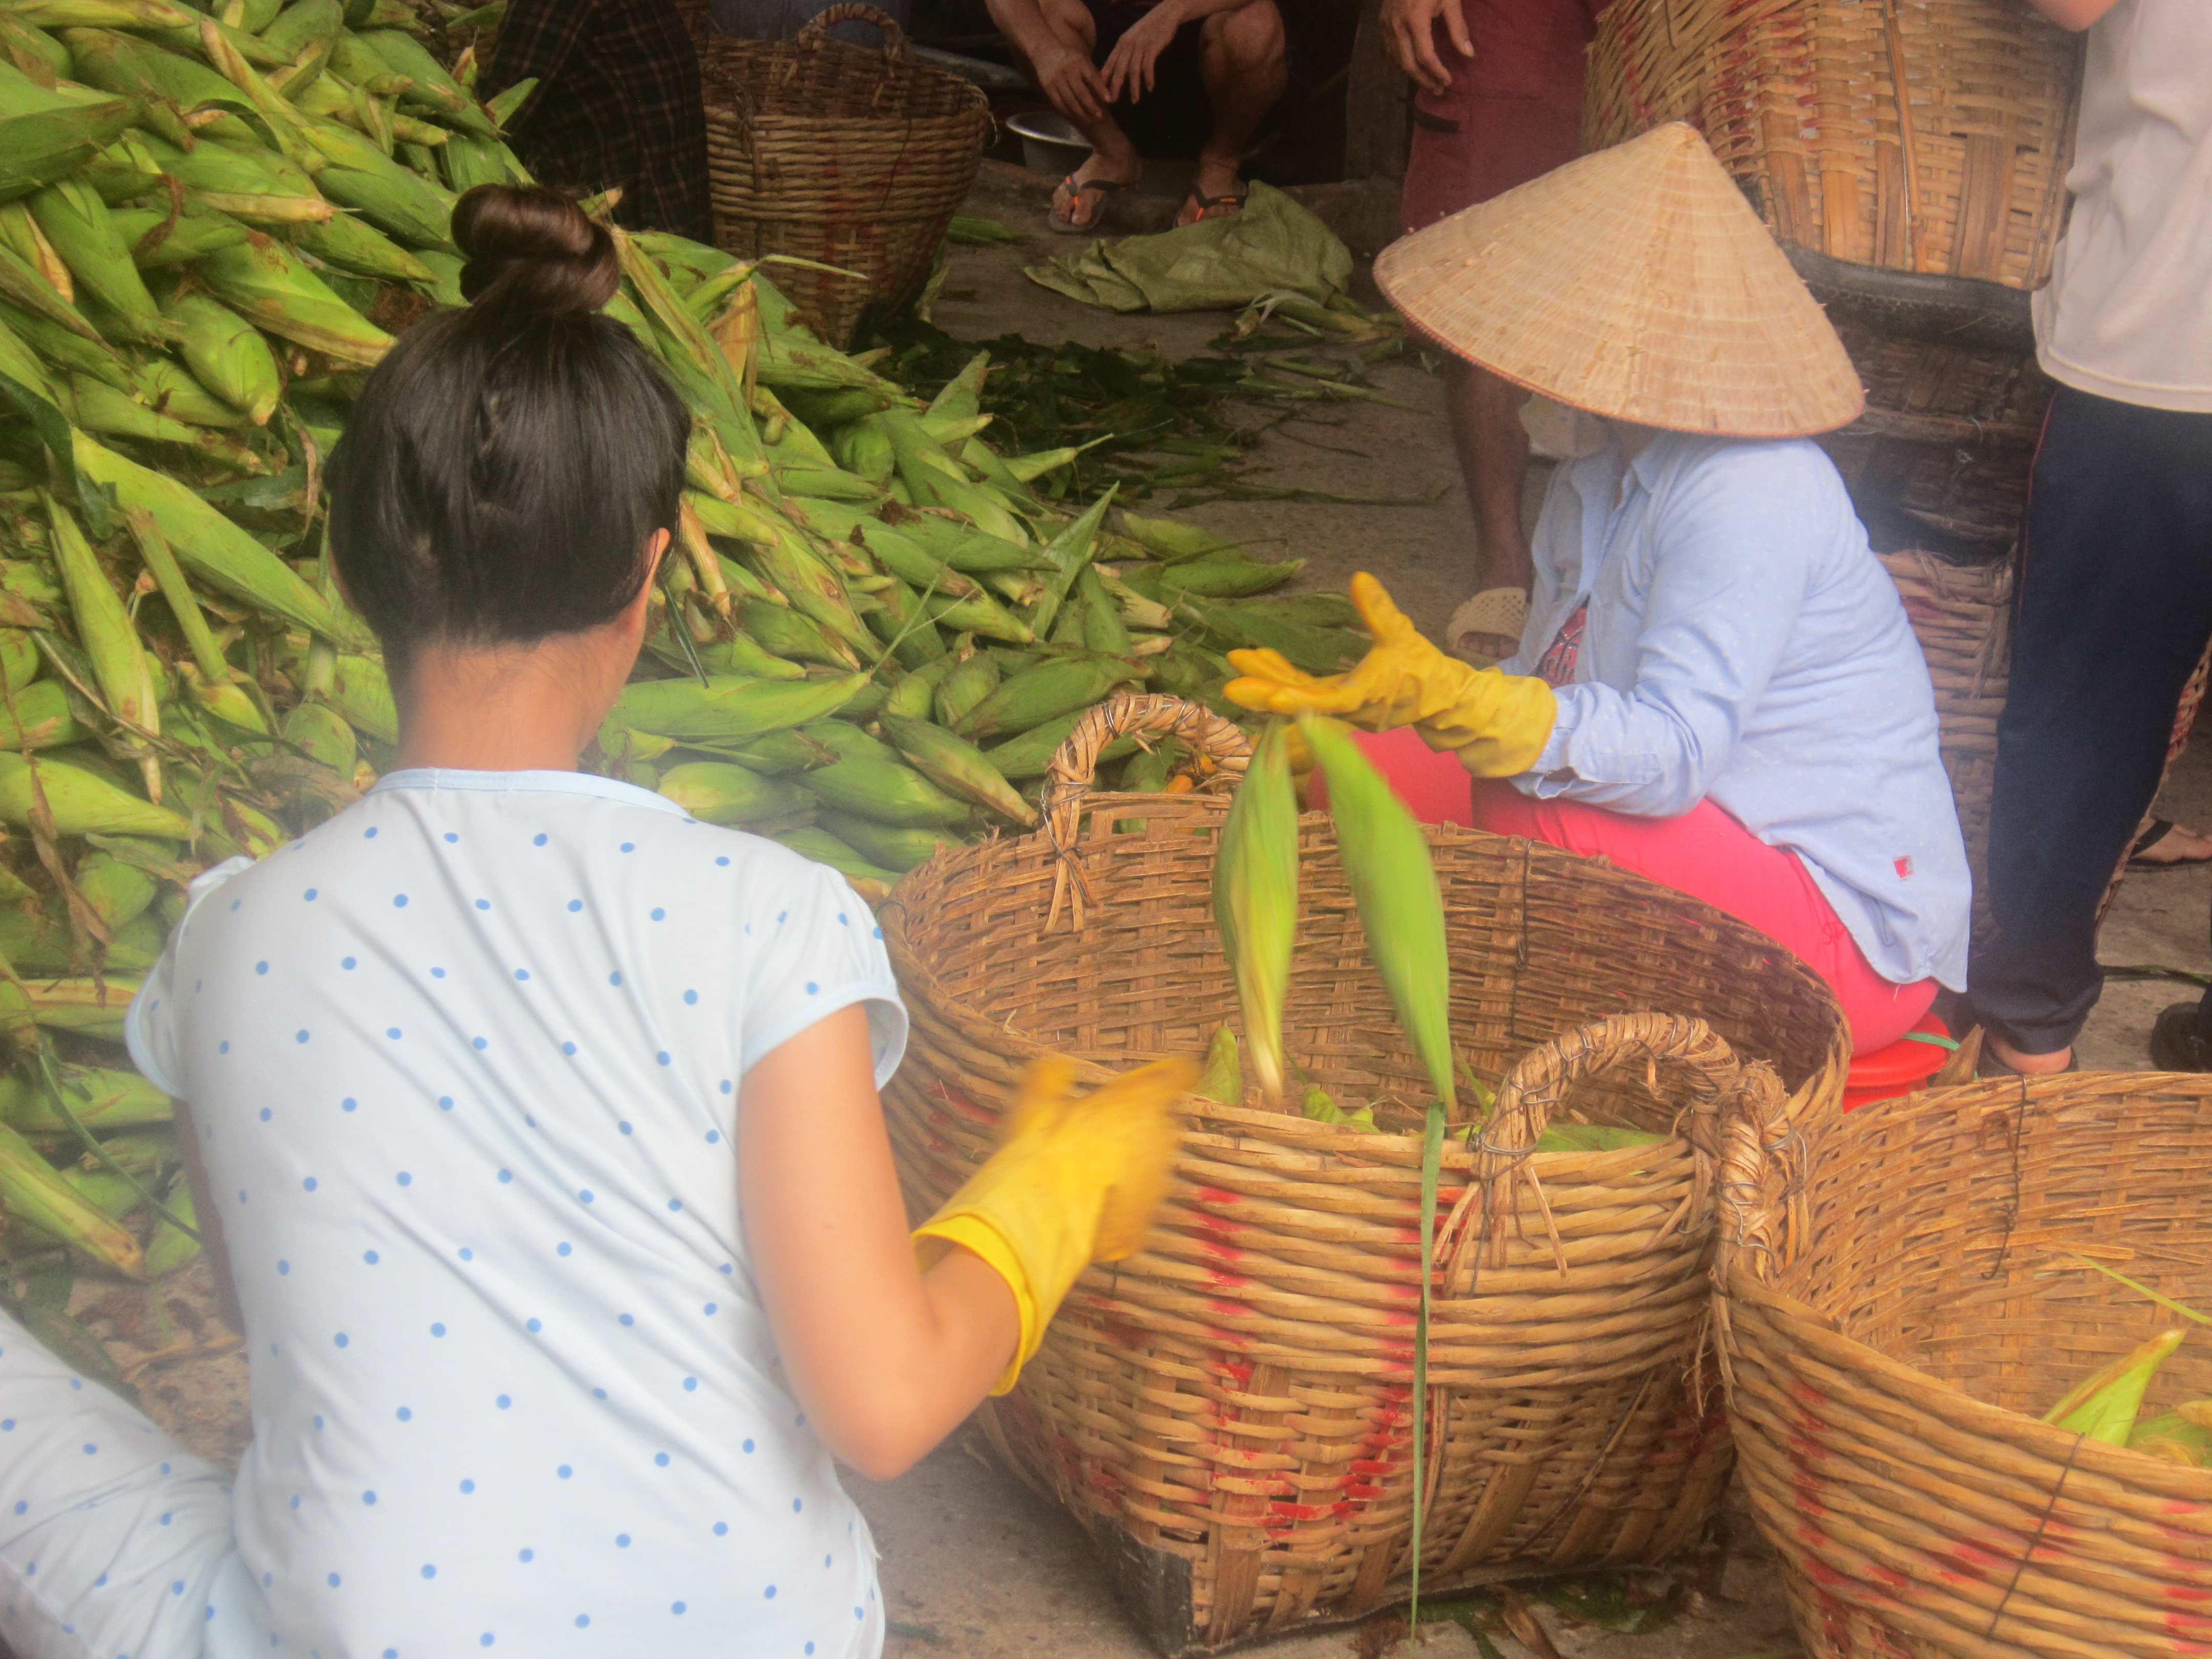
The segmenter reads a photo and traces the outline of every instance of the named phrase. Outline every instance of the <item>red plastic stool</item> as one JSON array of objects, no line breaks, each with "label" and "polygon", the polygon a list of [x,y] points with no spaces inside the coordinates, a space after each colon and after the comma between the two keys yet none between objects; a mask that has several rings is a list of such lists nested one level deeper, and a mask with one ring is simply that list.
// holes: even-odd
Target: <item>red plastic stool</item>
[{"label": "red plastic stool", "polygon": [[1956,1048],[1944,1023],[1930,1013],[1898,1042],[1854,1059],[1847,1072],[1843,1097],[1843,1109],[1847,1112],[1874,1101],[1909,1095],[1925,1086],[1928,1079],[1942,1068]]}]

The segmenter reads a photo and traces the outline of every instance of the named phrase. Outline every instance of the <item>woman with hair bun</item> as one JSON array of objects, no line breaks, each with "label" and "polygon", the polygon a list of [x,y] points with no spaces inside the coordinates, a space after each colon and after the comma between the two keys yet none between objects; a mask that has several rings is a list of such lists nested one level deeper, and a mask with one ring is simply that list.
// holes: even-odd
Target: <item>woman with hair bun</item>
[{"label": "woman with hair bun", "polygon": [[424,1659],[470,1653],[872,1656],[884,1642],[872,1545],[832,1458],[880,1480],[902,1471],[1016,1372],[1085,1262],[1135,1248],[1175,1149],[1170,1103],[1195,1068],[1164,1064],[1074,1100],[1065,1066],[1030,1079],[1002,1151],[910,1241],[875,1094],[902,1052],[907,1022],[872,915],[839,875],[765,840],[695,822],[662,797],[575,769],[635,660],[681,489],[690,416],[634,337],[599,312],[620,279],[609,234],[551,192],[485,186],[464,196],[453,217],[469,306],[422,322],[374,370],[329,471],[331,546],[343,590],[381,638],[400,713],[399,765],[356,804],[270,857],[211,869],[130,1014],[133,1059],[173,1097],[210,1260],[252,1364],[252,1436],[234,1485],[0,1315],[0,1635],[20,1659]]}]

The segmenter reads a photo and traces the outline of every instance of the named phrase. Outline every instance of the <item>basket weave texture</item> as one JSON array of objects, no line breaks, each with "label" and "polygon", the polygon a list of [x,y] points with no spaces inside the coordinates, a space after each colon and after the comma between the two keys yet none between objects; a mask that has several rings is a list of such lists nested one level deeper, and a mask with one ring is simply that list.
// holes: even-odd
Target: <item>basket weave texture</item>
[{"label": "basket weave texture", "polygon": [[[1449,925],[1455,1044],[1479,1075],[1509,1083],[1484,1142],[1447,1141],[1439,1198],[1423,1582],[1437,1588],[1534,1570],[1656,1560],[1702,1535],[1730,1466],[1718,1405],[1698,1390],[1716,1152],[1710,1113],[1755,1085],[1793,1121],[1832,1114],[1848,1056],[1841,1013],[1811,970],[1720,912],[1620,871],[1522,842],[1442,827],[1429,832]],[[1090,1528],[1152,1638],[1170,1655],[1363,1613],[1404,1589],[1412,1534],[1411,1366],[1418,1294],[1421,1079],[1370,961],[1324,816],[1304,818],[1299,940],[1285,1020],[1289,1053],[1340,1102],[1376,1101],[1377,1134],[1196,1098],[1175,1187],[1144,1252],[1084,1275],[1015,1390],[983,1419],[1003,1455]],[[1197,1053],[1237,1010],[1208,896],[1224,801],[1200,796],[1081,795],[1095,754],[1125,726],[1173,720],[1173,698],[1127,698],[1087,715],[1063,751],[1043,832],[943,852],[902,881],[879,917],[913,1019],[910,1053],[885,1098],[902,1182],[917,1215],[936,1207],[990,1152],[1002,1104],[1030,1059],[1057,1048],[1102,1076],[1152,1054]],[[1674,1132],[1666,1144],[1613,1153],[1521,1155],[1550,1113]]]},{"label": "basket weave texture", "polygon": [[1584,133],[1589,149],[1614,144],[1660,122],[1682,118],[1698,127],[1779,237],[1849,262],[2032,288],[2042,284],[2063,221],[2064,185],[2079,82],[2079,43],[2015,0],[1618,0],[1603,16],[1591,52]]},{"label": "basket weave texture", "polygon": [[[787,254],[841,268],[852,275],[779,265],[774,276],[810,326],[832,344],[848,345],[870,307],[896,304],[924,283],[954,211],[973,181],[992,130],[984,95],[963,79],[913,60],[902,31],[888,15],[861,3],[830,6],[789,41],[769,42],[714,35],[702,62],[716,242],[739,258]],[[878,52],[830,39],[828,29],[856,18],[880,27],[886,43]]]},{"label": "basket weave texture", "polygon": [[1868,412],[1850,426],[1819,441],[1837,465],[1878,547],[1939,545],[1962,556],[2002,557],[2021,535],[2033,457],[2051,386],[2029,352],[1921,338],[1889,331],[1832,304],[1829,313],[1867,389]]},{"label": "basket weave texture", "polygon": [[[2199,1308],[2211,1300],[2212,1077],[2127,1073],[1992,1081],[1864,1106],[1815,1135],[1800,1199],[1809,1218],[1789,1250],[1775,1228],[1790,1138],[1730,1123],[1723,1190],[1722,1306],[1730,1413],[1753,1514],[1781,1559],[1802,1641],[1818,1659],[2037,1659],[2203,1654],[2212,1641],[2212,1472],[2167,1464],[2046,1425],[2037,1419],[2075,1383],[2179,1319],[2069,1257],[2087,1255]],[[2154,1382],[2148,1410],[2212,1395],[2212,1346],[2195,1333]]]}]

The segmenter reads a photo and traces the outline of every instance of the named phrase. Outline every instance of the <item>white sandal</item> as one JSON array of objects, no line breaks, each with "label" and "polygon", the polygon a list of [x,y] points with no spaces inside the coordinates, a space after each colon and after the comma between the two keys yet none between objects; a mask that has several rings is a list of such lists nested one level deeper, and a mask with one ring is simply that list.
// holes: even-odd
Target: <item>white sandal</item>
[{"label": "white sandal", "polygon": [[1455,655],[1478,666],[1487,666],[1503,659],[1501,656],[1474,647],[1477,636],[1493,635],[1511,639],[1517,646],[1528,618],[1530,607],[1527,591],[1517,587],[1499,587],[1480,591],[1462,604],[1454,612],[1445,629],[1446,647]]}]

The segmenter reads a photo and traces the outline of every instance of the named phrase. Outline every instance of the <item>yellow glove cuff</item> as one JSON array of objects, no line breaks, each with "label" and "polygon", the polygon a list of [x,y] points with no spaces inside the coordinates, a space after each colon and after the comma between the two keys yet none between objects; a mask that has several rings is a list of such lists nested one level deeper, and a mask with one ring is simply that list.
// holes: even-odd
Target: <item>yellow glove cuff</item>
[{"label": "yellow glove cuff", "polygon": [[1531,769],[1540,757],[1556,722],[1558,702],[1551,685],[1534,676],[1507,675],[1480,670],[1455,708],[1417,725],[1417,729],[1432,749],[1454,750],[1469,772],[1480,778],[1513,777]]},{"label": "yellow glove cuff", "polygon": [[1047,1321],[1039,1310],[1021,1262],[998,1231],[988,1222],[969,1212],[940,1213],[915,1231],[913,1237],[917,1259],[925,1272],[943,1256],[944,1247],[958,1246],[975,1254],[1005,1280],[1014,1297],[1019,1324],[1019,1338],[1014,1356],[989,1391],[995,1397],[1012,1389],[1021,1369],[1039,1346]]}]

